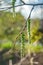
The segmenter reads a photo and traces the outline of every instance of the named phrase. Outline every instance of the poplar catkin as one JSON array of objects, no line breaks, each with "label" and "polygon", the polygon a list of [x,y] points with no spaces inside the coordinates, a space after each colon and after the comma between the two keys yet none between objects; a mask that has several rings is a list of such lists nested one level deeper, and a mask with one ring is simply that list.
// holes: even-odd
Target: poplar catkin
[{"label": "poplar catkin", "polygon": [[30,28],[30,23],[31,25],[30,19],[28,19],[27,24],[27,32],[29,44],[31,43],[31,39]]},{"label": "poplar catkin", "polygon": [[25,43],[24,45],[25,38],[23,37],[25,37],[24,33],[22,33],[21,38],[21,58],[24,57],[24,53],[25,49],[24,51],[25,47]]}]

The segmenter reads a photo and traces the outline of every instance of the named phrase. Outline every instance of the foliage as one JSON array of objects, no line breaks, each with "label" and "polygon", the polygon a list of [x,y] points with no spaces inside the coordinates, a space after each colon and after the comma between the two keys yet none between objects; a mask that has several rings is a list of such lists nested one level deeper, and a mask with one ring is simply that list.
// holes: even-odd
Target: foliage
[{"label": "foliage", "polygon": [[14,41],[16,37],[19,33],[24,24],[25,20],[23,16],[19,13],[16,13],[16,17],[14,18],[13,19],[12,13],[8,12],[0,12],[0,41],[2,39],[6,39],[4,38]]},{"label": "foliage", "polygon": [[42,46],[39,44],[35,45],[31,44],[26,44],[26,47],[24,47],[28,50],[26,50],[28,54],[29,52],[34,53],[43,52],[42,49],[43,51],[43,46]]},{"label": "foliage", "polygon": [[40,32],[38,32],[38,30],[40,26],[39,27],[40,23],[40,20],[38,19],[33,20],[35,21],[31,21],[31,43],[33,43],[37,40],[38,40],[42,37]]}]

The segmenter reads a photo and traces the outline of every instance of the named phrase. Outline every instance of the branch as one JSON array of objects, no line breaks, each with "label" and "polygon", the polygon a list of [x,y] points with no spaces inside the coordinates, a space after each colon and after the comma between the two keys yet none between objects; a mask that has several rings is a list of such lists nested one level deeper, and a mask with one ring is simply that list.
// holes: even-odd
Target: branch
[{"label": "branch", "polygon": [[19,0],[24,4],[26,4],[23,0]]},{"label": "branch", "polygon": [[[33,4],[28,4],[24,3],[26,4],[15,5],[14,7],[24,6],[25,5],[34,6],[38,6],[41,5],[39,6],[43,5],[43,3]],[[11,9],[13,7],[11,6],[7,7],[3,8],[5,7],[1,8],[0,9],[6,9],[4,10],[9,9]]]}]

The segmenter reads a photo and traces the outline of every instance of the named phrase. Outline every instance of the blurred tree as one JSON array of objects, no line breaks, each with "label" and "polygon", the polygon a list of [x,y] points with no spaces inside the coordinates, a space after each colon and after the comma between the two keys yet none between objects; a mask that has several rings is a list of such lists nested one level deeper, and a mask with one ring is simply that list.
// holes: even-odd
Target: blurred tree
[{"label": "blurred tree", "polygon": [[13,18],[12,13],[8,12],[2,12],[4,11],[1,12],[0,10],[0,39],[2,39],[6,38],[11,40],[15,40],[16,37],[19,33],[25,22],[25,20],[23,16],[18,12],[17,14],[16,12],[16,16],[17,17]]}]

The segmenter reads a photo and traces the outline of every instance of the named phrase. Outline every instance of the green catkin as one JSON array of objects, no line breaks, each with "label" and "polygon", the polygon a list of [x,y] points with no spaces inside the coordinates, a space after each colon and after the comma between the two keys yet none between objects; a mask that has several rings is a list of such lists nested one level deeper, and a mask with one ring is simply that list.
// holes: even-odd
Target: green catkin
[{"label": "green catkin", "polygon": [[16,0],[12,0],[12,4],[13,10],[13,18],[15,15],[15,8],[14,7]]},{"label": "green catkin", "polygon": [[24,51],[25,47],[24,40],[25,42],[24,35],[25,37],[24,33],[22,33],[21,38],[21,58],[24,57]]},{"label": "green catkin", "polygon": [[30,23],[31,25],[30,19],[28,19],[27,24],[27,32],[29,44],[31,44],[31,39],[30,28]]}]

